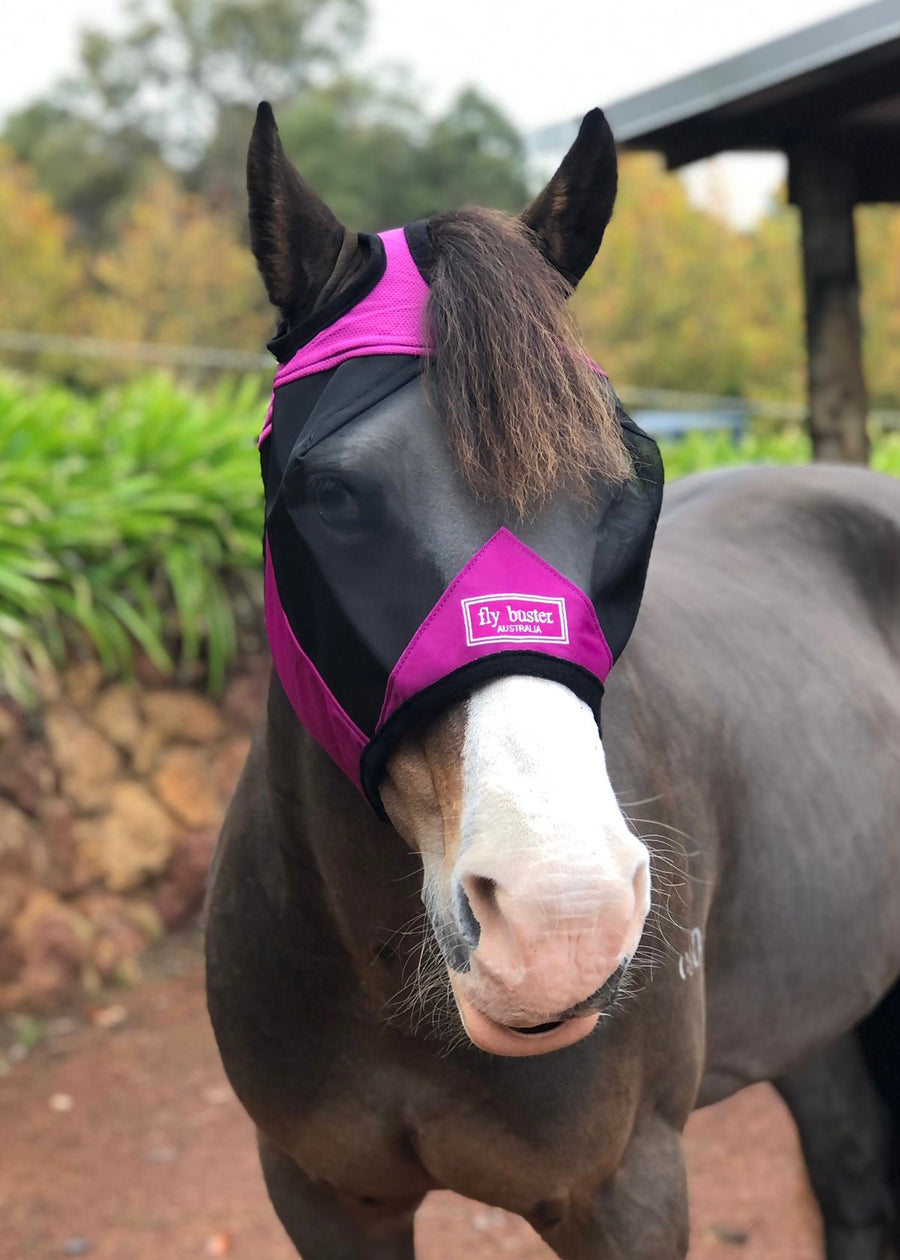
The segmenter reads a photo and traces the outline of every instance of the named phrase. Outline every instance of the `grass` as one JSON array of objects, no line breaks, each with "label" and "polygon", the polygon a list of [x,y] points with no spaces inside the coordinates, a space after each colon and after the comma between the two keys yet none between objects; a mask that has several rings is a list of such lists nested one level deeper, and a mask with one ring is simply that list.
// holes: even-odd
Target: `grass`
[{"label": "grass", "polygon": [[161,376],[144,377],[90,399],[56,384],[33,385],[8,375],[0,378],[0,690],[26,701],[33,693],[35,676],[62,662],[73,639],[87,640],[109,675],[128,674],[138,645],[164,673],[204,660],[211,688],[218,687],[235,646],[235,624],[226,588],[230,574],[260,567],[261,495],[253,442],[264,410],[258,379],[229,384],[199,395]]},{"label": "grass", "polygon": [[[713,468],[754,464],[771,464],[794,465],[808,463],[811,458],[811,444],[808,436],[801,428],[788,428],[767,432],[763,429],[751,429],[740,442],[734,443],[727,432],[692,432],[679,442],[661,443],[660,448],[663,456],[667,480]],[[874,436],[870,464],[874,470],[900,477],[900,432],[884,432]]]},{"label": "grass", "polygon": [[[62,663],[74,642],[92,648],[110,676],[129,674],[138,647],[165,673],[204,666],[211,690],[218,688],[235,649],[236,631],[228,585],[235,574],[259,571],[262,495],[254,446],[265,405],[258,378],[223,384],[203,394],[160,376],[143,376],[118,389],[87,397],[64,387],[0,374],[0,687],[0,692],[28,702],[40,674]],[[698,433],[662,446],[668,480],[708,468],[751,463],[801,464],[809,460],[809,441],[801,430],[752,431],[736,446],[727,434]],[[900,476],[900,433],[877,438],[871,459],[874,468]]]}]

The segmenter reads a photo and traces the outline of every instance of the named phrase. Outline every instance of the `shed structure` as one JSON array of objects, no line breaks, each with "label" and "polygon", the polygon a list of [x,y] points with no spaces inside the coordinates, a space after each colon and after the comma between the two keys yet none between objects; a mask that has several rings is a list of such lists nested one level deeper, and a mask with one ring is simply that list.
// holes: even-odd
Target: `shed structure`
[{"label": "shed structure", "polygon": [[867,460],[866,395],[862,362],[858,275],[853,214],[856,203],[900,202],[900,0],[878,0],[613,104],[605,111],[621,148],[662,152],[670,169],[729,150],[781,150],[788,158],[790,199],[800,211],[806,307],[810,424],[816,458],[860,462]]}]

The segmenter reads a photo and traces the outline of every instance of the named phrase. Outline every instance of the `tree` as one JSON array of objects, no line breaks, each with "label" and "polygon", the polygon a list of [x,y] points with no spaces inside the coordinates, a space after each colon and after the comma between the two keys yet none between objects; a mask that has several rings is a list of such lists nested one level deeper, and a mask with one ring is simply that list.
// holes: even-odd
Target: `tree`
[{"label": "tree", "polygon": [[133,0],[124,32],[113,36],[91,28],[82,34],[79,72],[9,120],[3,135],[21,157],[33,164],[58,206],[74,217],[83,235],[92,242],[109,242],[124,206],[159,158],[178,171],[214,166],[215,144],[223,126],[233,135],[235,113],[246,143],[248,111],[263,97],[282,103],[335,69],[364,33],[364,0]]},{"label": "tree", "polygon": [[2,327],[16,331],[57,333],[72,331],[74,310],[85,276],[84,258],[72,246],[72,226],[54,207],[48,195],[38,187],[34,172],[15,158],[9,148],[0,145],[0,274],[3,278]]},{"label": "tree", "polygon": [[50,194],[54,203],[70,217],[81,238],[90,244],[97,244],[112,238],[129,199],[138,190],[158,156],[157,147],[147,136],[129,127],[110,132],[51,98],[37,102],[9,119],[5,133],[6,140],[20,158],[34,169],[42,187]]},{"label": "tree", "polygon": [[84,330],[96,336],[190,346],[205,345],[246,350],[260,346],[271,324],[251,253],[238,241],[230,219],[209,210],[199,197],[183,192],[172,175],[162,170],[132,207],[115,245],[94,259],[92,270],[96,290],[84,306]]},{"label": "tree", "polygon": [[868,393],[871,406],[900,409],[900,208],[886,206],[865,206],[856,211],[861,280],[861,300]]},{"label": "tree", "polygon": [[186,168],[199,160],[217,128],[220,112],[231,105],[254,106],[262,97],[281,103],[307,87],[324,71],[333,72],[360,39],[364,30],[363,0],[132,0],[129,25],[121,37],[90,29],[83,33],[81,51],[82,73],[71,89],[83,112],[102,111],[115,129],[134,127],[154,140],[168,163]]},{"label": "tree", "polygon": [[396,225],[469,202],[517,211],[528,199],[524,142],[500,111],[471,88],[460,94],[444,116],[431,123],[406,93],[345,77],[320,90],[310,92],[278,119],[284,147],[303,175],[345,223],[354,228],[372,230]]},{"label": "tree", "polygon": [[622,162],[619,203],[598,258],[573,300],[589,348],[620,384],[699,391],[714,394],[800,398],[803,394],[805,367],[802,324],[802,290],[794,211],[784,206],[763,222],[755,233],[741,233],[713,214],[692,206],[679,179],[665,174],[657,157],[628,155]]}]

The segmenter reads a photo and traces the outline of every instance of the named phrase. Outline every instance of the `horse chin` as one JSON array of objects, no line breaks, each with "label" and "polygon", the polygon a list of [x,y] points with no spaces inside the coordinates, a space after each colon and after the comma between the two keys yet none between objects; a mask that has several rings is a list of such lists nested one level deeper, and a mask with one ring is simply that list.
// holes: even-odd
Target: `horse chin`
[{"label": "horse chin", "polygon": [[451,985],[462,1022],[469,1039],[478,1048],[494,1055],[509,1057],[536,1056],[567,1047],[587,1036],[596,1025],[600,1015],[595,1011],[584,1015],[548,1021],[531,1026],[502,1024],[494,1020],[474,1004],[451,972]]}]

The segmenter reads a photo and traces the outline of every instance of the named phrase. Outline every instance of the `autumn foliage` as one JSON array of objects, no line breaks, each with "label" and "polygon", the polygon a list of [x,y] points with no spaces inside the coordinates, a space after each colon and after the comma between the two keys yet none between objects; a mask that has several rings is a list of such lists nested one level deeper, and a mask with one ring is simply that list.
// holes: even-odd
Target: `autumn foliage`
[{"label": "autumn foliage", "polygon": [[[650,156],[626,156],[622,162],[619,204],[600,254],[573,300],[587,346],[619,384],[782,399],[803,398],[805,365],[798,225],[795,209],[779,204],[749,232],[738,231],[722,219],[691,204],[681,183]],[[253,262],[234,215],[213,207],[199,194],[186,191],[174,174],[160,165],[122,213],[115,240],[91,252],[37,182],[35,174],[5,147],[0,147],[0,261],[4,328],[191,347],[208,346],[251,352],[260,349],[273,324]],[[873,405],[900,407],[900,210],[868,206],[857,211],[867,374]],[[92,384],[129,374],[129,365],[44,357],[44,368]]]}]

